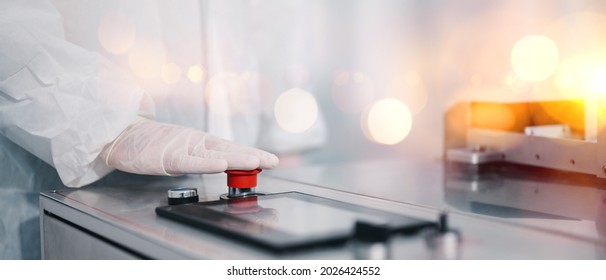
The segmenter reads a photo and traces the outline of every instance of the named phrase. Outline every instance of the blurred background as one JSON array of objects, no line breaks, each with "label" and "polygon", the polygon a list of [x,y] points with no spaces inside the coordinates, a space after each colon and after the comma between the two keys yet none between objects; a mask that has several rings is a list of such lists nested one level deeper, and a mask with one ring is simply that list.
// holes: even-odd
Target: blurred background
[{"label": "blurred background", "polygon": [[[580,100],[585,108],[584,130],[592,127],[588,122],[596,119],[596,98],[606,90],[606,2],[597,0],[281,0],[182,0],[178,1],[148,0],[50,0],[63,23],[67,41],[100,54],[117,64],[154,98],[157,120],[190,126],[242,144],[256,146],[280,154],[280,168],[376,159],[413,159],[403,165],[386,170],[378,164],[375,168],[345,169],[323,184],[349,187],[359,180],[359,193],[381,185],[379,179],[407,178],[410,189],[375,189],[384,197],[395,197],[394,193],[421,203],[443,205],[442,176],[428,176],[420,159],[440,160],[444,151],[445,113],[459,102],[478,101],[510,103],[551,100]],[[15,175],[0,190],[0,211],[10,218],[0,221],[0,258],[39,258],[40,252],[25,247],[39,248],[38,192],[62,184],[53,168],[31,155],[6,171]],[[515,125],[515,112],[508,106],[492,105],[476,112],[479,119],[505,130]],[[364,172],[376,174],[365,179],[342,177]],[[1,136],[8,149],[28,153]],[[549,112],[554,120],[570,112],[564,109]],[[585,140],[592,141],[596,131],[585,131]],[[28,166],[41,172],[34,174],[21,166]],[[415,186],[434,186],[427,192]],[[18,236],[19,242],[5,242]]]},{"label": "blurred background", "polygon": [[[590,99],[594,93],[606,90],[606,22],[604,2],[583,0],[497,1],[468,0],[450,1],[443,0],[221,1],[190,1],[178,9],[161,1],[155,9],[174,10],[182,29],[153,31],[154,20],[146,21],[144,9],[153,14],[153,7],[133,1],[117,4],[117,10],[98,10],[98,21],[78,19],[79,8],[95,9],[94,5],[80,1],[54,1],[59,10],[84,24],[66,30],[66,37],[81,41],[83,45],[97,45],[100,52],[118,62],[156,99],[179,107],[179,117],[172,111],[157,107],[158,118],[193,126],[244,144],[255,145],[282,154],[282,167],[319,162],[339,162],[353,159],[396,158],[423,156],[438,158],[442,156],[444,113],[456,103],[466,100],[508,102],[523,102],[537,100]],[[98,34],[85,34],[89,24],[98,24]],[[505,116],[514,112],[499,112],[499,122]],[[220,120],[231,117],[227,126]],[[198,114],[203,108],[206,112],[202,118]],[[257,140],[247,136],[257,133]],[[494,114],[485,111],[487,119]]]}]

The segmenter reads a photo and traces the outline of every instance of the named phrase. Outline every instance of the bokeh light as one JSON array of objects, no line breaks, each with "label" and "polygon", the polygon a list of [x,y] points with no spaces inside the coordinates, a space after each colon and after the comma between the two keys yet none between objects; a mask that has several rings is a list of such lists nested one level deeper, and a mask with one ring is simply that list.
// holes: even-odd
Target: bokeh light
[{"label": "bokeh light", "polygon": [[160,76],[162,68],[165,64],[166,60],[166,55],[164,47],[159,41],[139,39],[139,38],[133,48],[128,53],[128,63],[133,73],[138,77],[144,79],[154,79]]},{"label": "bokeh light", "polygon": [[285,131],[293,133],[301,133],[311,128],[318,118],[318,106],[316,101],[312,94],[302,89],[297,88],[293,88],[281,94],[277,99],[274,106],[274,112],[277,123]]},{"label": "bokeh light", "polygon": [[182,71],[180,67],[175,63],[168,63],[164,65],[163,64],[161,71],[162,80],[167,84],[173,84],[179,82],[181,78]]},{"label": "bokeh light", "polygon": [[[595,140],[597,136],[597,131],[603,129],[598,122],[598,98],[603,98],[606,91],[606,37],[603,32],[606,27],[606,15],[600,10],[584,10],[580,12],[567,14],[556,21],[546,30],[547,34],[557,42],[562,59],[554,78],[555,93],[559,93],[561,99],[574,100],[577,104],[578,110],[583,110],[585,115],[584,122],[585,140]],[[572,114],[568,111],[549,110],[553,118],[562,118]],[[583,112],[578,112],[580,119]],[[581,119],[576,123],[582,123]]]},{"label": "bokeh light", "polygon": [[514,46],[511,52],[510,60],[515,75],[524,80],[535,82],[544,80],[550,77],[555,71],[558,65],[559,59],[559,55],[557,46],[551,39],[541,35],[530,35],[519,40]]},{"label": "bokeh light", "polygon": [[597,131],[602,129],[597,121],[598,117],[598,110],[597,108],[598,98],[603,98],[606,93],[606,54],[602,53],[592,53],[594,54],[577,55],[563,61],[560,66],[554,80],[555,86],[560,95],[563,99],[570,100],[579,104],[583,108],[577,109],[585,111],[584,116],[580,113],[572,114],[570,109],[556,110],[549,108],[544,109],[554,118],[560,120],[569,118],[576,115],[578,119],[572,125],[573,129],[583,129],[585,140],[594,140],[597,135]]},{"label": "bokeh light", "polygon": [[136,33],[136,29],[132,20],[132,19],[123,13],[119,12],[110,12],[103,17],[98,28],[98,39],[102,47],[108,52],[112,54],[126,54],[135,42]]},{"label": "bokeh light", "polygon": [[398,143],[408,136],[412,127],[412,114],[406,105],[400,101],[392,98],[386,98],[375,103],[366,111],[362,114],[361,121],[362,129],[366,137],[370,140],[381,144],[392,145]]},{"label": "bokeh light", "polygon": [[187,72],[187,76],[190,81],[197,84],[203,82],[206,76],[206,72],[203,66],[199,64],[197,64],[189,67]]},{"label": "bokeh light", "polygon": [[332,97],[338,108],[347,113],[358,113],[360,112],[373,101],[375,95],[372,80],[365,74],[361,72],[350,72],[346,71],[338,74],[333,83]]},{"label": "bokeh light", "polygon": [[601,94],[606,93],[606,53],[589,54],[574,56],[562,62],[555,76],[555,86],[564,98],[569,99],[589,98],[596,94]]}]

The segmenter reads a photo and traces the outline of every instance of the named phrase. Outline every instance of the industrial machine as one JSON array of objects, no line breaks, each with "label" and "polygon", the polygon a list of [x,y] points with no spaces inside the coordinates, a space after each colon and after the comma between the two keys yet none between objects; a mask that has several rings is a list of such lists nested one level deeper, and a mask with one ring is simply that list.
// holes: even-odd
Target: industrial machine
[{"label": "industrial machine", "polygon": [[606,133],[603,129],[606,124],[606,103],[601,95],[594,99],[526,102],[512,103],[480,102],[465,102],[453,107],[446,115],[445,124],[445,136],[446,158],[451,161],[478,164],[501,161],[594,175],[606,179]]},{"label": "industrial machine", "polygon": [[529,169],[519,164],[493,164],[479,169],[473,165],[418,159],[412,161],[370,161],[331,165],[320,165],[268,171],[258,174],[258,183],[253,176],[236,183],[232,180],[229,187],[247,186],[262,189],[261,195],[252,190],[246,195],[231,197],[224,195],[227,181],[225,174],[160,178],[121,173],[111,174],[110,178],[91,187],[42,193],[40,197],[43,258],[49,259],[416,259],[593,259],[606,257],[606,241],[601,220],[606,192],[599,184],[603,179],[581,173],[574,184],[568,176],[553,176],[561,171],[537,167]]},{"label": "industrial machine", "polygon": [[605,102],[595,104],[577,100],[509,103],[471,102],[458,104],[445,115],[445,159],[417,157],[403,159],[320,164],[268,171],[254,170],[228,171],[224,174],[162,178],[116,173],[90,187],[41,193],[40,201],[43,257],[49,259],[133,258],[154,259],[442,259],[599,259],[606,257],[606,231],[602,221],[606,210],[606,135],[600,127],[606,122]]}]

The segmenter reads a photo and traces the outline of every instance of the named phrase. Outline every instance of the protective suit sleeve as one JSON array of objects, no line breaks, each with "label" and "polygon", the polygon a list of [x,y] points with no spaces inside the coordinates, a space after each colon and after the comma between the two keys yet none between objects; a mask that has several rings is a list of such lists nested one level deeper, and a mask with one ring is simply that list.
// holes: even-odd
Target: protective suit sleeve
[{"label": "protective suit sleeve", "polygon": [[1,1],[0,6],[0,82],[0,133],[49,164],[55,167],[64,184],[70,187],[79,187],[100,179],[112,170],[99,156],[100,151],[141,115],[153,118],[153,103],[125,72],[100,55],[86,50],[65,40],[61,17],[48,1]]}]

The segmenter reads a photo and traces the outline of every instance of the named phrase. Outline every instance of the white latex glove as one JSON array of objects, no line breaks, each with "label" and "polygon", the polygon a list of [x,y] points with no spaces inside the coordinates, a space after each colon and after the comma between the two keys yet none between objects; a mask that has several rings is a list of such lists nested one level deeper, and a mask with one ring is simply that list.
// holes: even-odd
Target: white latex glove
[{"label": "white latex glove", "polygon": [[275,167],[279,160],[275,155],[261,150],[236,144],[226,140],[215,137],[195,129],[170,124],[162,123],[146,119],[141,119],[128,128],[109,145],[105,148],[101,155],[107,165],[126,172],[153,175],[175,175],[197,173],[215,173],[227,170],[250,170],[258,168],[267,169]]}]

